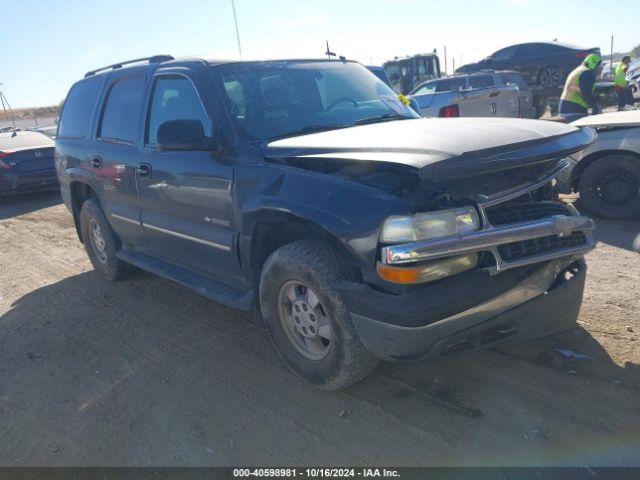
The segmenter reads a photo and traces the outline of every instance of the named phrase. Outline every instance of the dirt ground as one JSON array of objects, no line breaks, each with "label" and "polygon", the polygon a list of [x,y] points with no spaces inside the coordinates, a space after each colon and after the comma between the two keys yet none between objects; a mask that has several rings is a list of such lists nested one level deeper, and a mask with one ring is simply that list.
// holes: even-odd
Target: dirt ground
[{"label": "dirt ground", "polygon": [[[95,276],[72,226],[71,218],[55,193],[0,200],[0,465],[315,465],[640,465],[640,255],[632,250],[633,239],[640,233],[640,223],[598,222],[598,248],[590,254],[587,287],[578,330],[508,348],[453,357],[424,364],[382,364],[368,379],[342,393],[319,392],[293,376],[279,360],[265,330],[249,321],[249,316],[213,303],[180,286],[140,271],[118,283],[108,283]],[[556,347],[589,356],[585,359],[566,359]]]}]

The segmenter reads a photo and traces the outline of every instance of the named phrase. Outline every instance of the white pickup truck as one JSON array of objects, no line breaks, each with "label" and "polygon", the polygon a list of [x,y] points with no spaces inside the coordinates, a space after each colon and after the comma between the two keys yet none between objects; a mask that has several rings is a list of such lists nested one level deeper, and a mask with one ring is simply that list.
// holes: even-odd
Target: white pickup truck
[{"label": "white pickup truck", "polygon": [[516,80],[508,81],[502,74],[508,72],[480,72],[476,74],[459,75],[427,81],[414,89],[409,96],[414,106],[422,116],[429,117],[528,117],[532,116],[531,94],[520,77],[524,88],[520,88]]}]

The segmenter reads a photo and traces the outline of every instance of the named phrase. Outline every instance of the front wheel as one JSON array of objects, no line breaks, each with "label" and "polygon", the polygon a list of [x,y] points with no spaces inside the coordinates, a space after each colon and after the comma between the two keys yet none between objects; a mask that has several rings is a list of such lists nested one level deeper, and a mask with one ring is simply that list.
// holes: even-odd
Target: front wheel
[{"label": "front wheel", "polygon": [[597,216],[608,219],[629,220],[640,218],[640,161],[629,155],[615,154],[600,158],[586,168],[579,181],[580,200],[585,209]]},{"label": "front wheel", "polygon": [[359,381],[374,369],[378,361],[363,345],[356,332],[345,304],[336,286],[341,280],[350,279],[350,274],[339,253],[330,244],[312,240],[303,240],[289,244],[275,251],[265,262],[260,279],[260,308],[276,348],[284,362],[297,374],[318,387],[327,390],[341,390]]}]

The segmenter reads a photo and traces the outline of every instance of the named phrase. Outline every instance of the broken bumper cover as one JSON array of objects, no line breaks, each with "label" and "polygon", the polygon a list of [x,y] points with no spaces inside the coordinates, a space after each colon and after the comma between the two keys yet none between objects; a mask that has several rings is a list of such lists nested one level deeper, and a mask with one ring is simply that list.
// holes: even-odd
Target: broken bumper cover
[{"label": "broken bumper cover", "polygon": [[[489,348],[503,343],[521,341],[545,336],[575,328],[583,294],[586,266],[582,259],[564,258],[545,263],[512,288],[478,305],[444,318],[421,325],[406,326],[408,317],[413,324],[418,324],[420,315],[414,307],[416,298],[408,299],[403,295],[391,295],[373,291],[371,296],[364,296],[362,290],[351,297],[350,313],[360,339],[369,350],[382,359],[412,361],[429,359],[451,353],[482,348]],[[425,301],[423,317],[427,317],[430,306]],[[399,317],[405,325],[388,322]],[[365,312],[358,308],[368,302]],[[451,302],[456,302],[454,296],[450,295]]]}]

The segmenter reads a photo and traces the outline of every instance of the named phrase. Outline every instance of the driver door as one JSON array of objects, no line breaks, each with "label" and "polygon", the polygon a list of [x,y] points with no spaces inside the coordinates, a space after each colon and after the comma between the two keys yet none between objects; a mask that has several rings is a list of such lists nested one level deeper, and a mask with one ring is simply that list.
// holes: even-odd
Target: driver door
[{"label": "driver door", "polygon": [[228,280],[234,277],[241,278],[237,252],[237,245],[232,205],[233,165],[219,154],[208,151],[172,151],[160,150],[157,145],[157,132],[161,123],[172,120],[199,120],[202,124],[206,135],[211,137],[213,130],[212,121],[203,104],[194,80],[181,69],[179,73],[165,71],[156,75],[148,104],[144,143],[144,147],[139,158],[137,180],[141,209],[142,222],[149,241],[149,250],[152,255],[173,264],[207,276],[223,276]]}]

